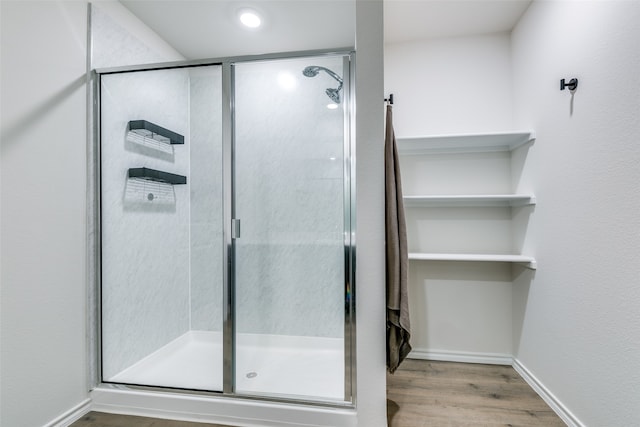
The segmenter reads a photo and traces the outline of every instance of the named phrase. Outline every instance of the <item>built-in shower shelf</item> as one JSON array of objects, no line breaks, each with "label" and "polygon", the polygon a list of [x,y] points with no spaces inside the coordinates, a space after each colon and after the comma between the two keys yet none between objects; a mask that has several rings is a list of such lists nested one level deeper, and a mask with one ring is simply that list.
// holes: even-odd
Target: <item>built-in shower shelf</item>
[{"label": "built-in shower shelf", "polygon": [[412,207],[499,207],[508,206],[513,207],[531,205],[535,204],[535,196],[528,194],[482,194],[480,195],[426,195],[404,196],[403,199],[406,207]]},{"label": "built-in shower shelf", "polygon": [[519,263],[530,269],[536,269],[537,266],[535,258],[529,256],[505,254],[461,254],[439,253],[409,253],[407,257],[411,260],[434,261],[464,261],[487,262],[496,262]]},{"label": "built-in shower shelf", "polygon": [[436,152],[469,152],[492,151],[511,151],[535,139],[535,133],[532,131],[515,131],[511,132],[484,133],[470,134],[446,135],[437,135],[414,137],[397,137],[398,150],[400,154],[411,155],[428,154]]},{"label": "built-in shower shelf", "polygon": [[130,168],[128,171],[128,177],[142,179],[174,185],[183,184],[187,184],[187,177],[185,176],[170,173],[156,170],[148,168],[143,167],[141,168]]},{"label": "built-in shower shelf", "polygon": [[138,139],[141,142],[147,142],[152,141],[158,143],[162,143],[170,145],[184,144],[184,136],[160,126],[145,120],[133,120],[128,122],[128,133],[127,138],[134,140]]}]

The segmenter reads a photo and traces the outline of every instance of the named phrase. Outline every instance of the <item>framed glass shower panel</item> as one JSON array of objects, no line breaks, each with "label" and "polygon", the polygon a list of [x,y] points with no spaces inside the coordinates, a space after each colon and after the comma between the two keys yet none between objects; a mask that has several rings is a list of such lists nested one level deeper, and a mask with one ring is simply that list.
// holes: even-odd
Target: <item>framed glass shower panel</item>
[{"label": "framed glass shower panel", "polygon": [[345,401],[345,232],[350,224],[345,224],[345,179],[348,160],[345,155],[345,106],[348,66],[344,56],[337,55],[235,64],[234,187],[234,217],[239,224],[234,242],[235,272],[235,391],[240,394],[338,402]]},{"label": "framed glass shower panel", "polygon": [[223,287],[223,209],[221,65],[176,69],[152,70],[102,74],[100,78],[101,266],[101,369],[103,382],[213,391],[221,391],[223,374],[222,347]]}]

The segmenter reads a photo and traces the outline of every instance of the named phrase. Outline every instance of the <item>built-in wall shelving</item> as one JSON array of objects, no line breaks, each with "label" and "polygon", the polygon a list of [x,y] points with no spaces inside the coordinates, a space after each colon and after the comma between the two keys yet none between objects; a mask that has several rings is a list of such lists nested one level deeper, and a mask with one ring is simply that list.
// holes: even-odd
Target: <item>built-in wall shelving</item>
[{"label": "built-in wall shelving", "polygon": [[[408,156],[425,156],[444,153],[450,154],[455,157],[459,153],[480,153],[505,151],[510,152],[534,140],[535,136],[534,131],[515,131],[511,132],[501,132],[453,135],[439,135],[401,138],[397,138],[398,150],[401,157]],[[535,195],[528,193],[519,193],[503,194],[499,192],[495,194],[423,194],[403,196],[405,207],[414,209],[447,207],[460,209],[483,207],[511,208],[536,205]],[[420,261],[494,262],[519,264],[531,269],[537,269],[535,257],[518,254],[413,252],[409,254],[409,260]],[[430,183],[429,188],[438,190],[438,182]],[[482,228],[482,221],[479,221],[477,226]],[[481,173],[476,179],[483,180]],[[441,178],[443,182],[447,180],[446,176]],[[466,162],[470,156],[464,155]],[[464,248],[460,248],[460,252],[464,252]],[[428,220],[426,215],[423,220]]]},{"label": "built-in wall shelving", "polygon": [[536,269],[537,267],[535,258],[522,255],[500,254],[474,254],[440,253],[409,253],[407,257],[411,260],[434,261],[449,261],[494,262],[519,263],[530,269]]},{"label": "built-in wall shelving", "polygon": [[471,152],[494,151],[511,151],[535,139],[535,133],[532,131],[514,131],[512,132],[501,132],[470,134],[448,135],[439,135],[397,138],[397,141],[399,154],[405,155],[418,154],[428,154],[441,151],[448,152]]},{"label": "built-in wall shelving", "polygon": [[405,206],[414,207],[436,207],[440,206],[453,207],[496,206],[494,207],[507,206],[515,207],[520,206],[533,205],[537,202],[532,194],[492,194],[488,195],[433,195],[403,196]]}]

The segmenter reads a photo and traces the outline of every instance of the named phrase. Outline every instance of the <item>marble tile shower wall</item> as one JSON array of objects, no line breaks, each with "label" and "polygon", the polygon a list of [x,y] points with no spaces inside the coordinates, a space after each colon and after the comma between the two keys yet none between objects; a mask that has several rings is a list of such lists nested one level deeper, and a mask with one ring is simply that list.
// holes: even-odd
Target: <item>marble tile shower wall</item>
[{"label": "marble tile shower wall", "polygon": [[91,9],[91,69],[97,69],[102,68],[181,60],[185,59],[176,53],[168,57],[166,52],[159,52],[135,36],[121,25],[102,9],[100,2],[94,2]]},{"label": "marble tile shower wall", "polygon": [[190,180],[191,260],[191,330],[220,331],[222,326],[223,278],[223,198],[222,157],[221,66],[190,69]]},{"label": "marble tile shower wall", "polygon": [[330,101],[324,92],[327,87],[337,87],[337,83],[324,73],[312,78],[303,77],[302,70],[309,65],[322,65],[342,74],[342,58],[301,59],[237,65],[236,73],[236,211],[242,222],[242,236],[237,242],[236,296],[237,300],[237,328],[238,332],[308,336],[342,337],[344,320],[343,213],[343,109],[330,110],[326,107]]},{"label": "marble tile shower wall", "polygon": [[[155,109],[154,115],[159,123],[165,122],[157,110],[162,105],[167,105],[167,120],[185,129],[185,117],[180,117],[187,112],[182,77],[166,77],[173,89],[158,91],[163,84],[160,77],[147,80],[138,75],[135,80],[145,80],[141,87],[133,80],[125,84],[123,75],[118,80],[112,79],[103,92],[103,113],[112,114],[114,122],[104,127],[102,137],[107,142],[103,159],[113,151],[114,157],[103,165],[102,202],[105,208],[102,219],[103,256],[102,283],[103,289],[102,356],[105,378],[110,377],[164,344],[185,327],[185,307],[184,288],[174,290],[179,294],[178,303],[168,308],[172,295],[161,296],[162,291],[170,281],[185,281],[185,270],[168,269],[167,261],[174,254],[160,251],[163,246],[173,244],[170,240],[159,247],[157,232],[172,225],[165,225],[159,230],[156,221],[148,221],[144,218],[155,214],[148,212],[125,212],[124,199],[126,168],[150,165],[150,161],[166,167],[167,159],[148,157],[130,145],[125,145],[124,123],[132,119],[150,117],[133,117],[129,115],[146,114],[148,109]],[[104,10],[101,3],[93,3],[91,9],[91,69],[171,61],[185,59],[159,40],[141,40],[111,16],[109,10],[120,5],[112,4]],[[176,206],[175,213],[163,212],[161,216],[172,217],[182,216],[188,221],[184,206],[188,206],[188,192],[176,195],[176,200],[183,200],[184,204]],[[164,320],[168,312],[170,321],[174,317],[180,319],[168,328],[156,322]],[[184,243],[172,250],[185,257]],[[185,233],[182,220],[177,220],[179,233]],[[179,156],[175,161],[182,166],[188,159]],[[171,90],[178,96],[172,100]]]},{"label": "marble tile shower wall", "polygon": [[[108,378],[189,330],[189,185],[176,185],[168,188],[175,193],[171,203],[156,203],[145,198],[135,200],[127,191],[131,181],[127,179],[128,168],[144,167],[187,176],[189,181],[189,74],[183,70],[160,71],[105,75],[102,80],[101,112],[102,148],[101,162],[102,238],[102,340],[104,377]],[[147,120],[185,136],[185,145],[176,145],[172,152],[161,151],[126,141],[128,121]]]}]

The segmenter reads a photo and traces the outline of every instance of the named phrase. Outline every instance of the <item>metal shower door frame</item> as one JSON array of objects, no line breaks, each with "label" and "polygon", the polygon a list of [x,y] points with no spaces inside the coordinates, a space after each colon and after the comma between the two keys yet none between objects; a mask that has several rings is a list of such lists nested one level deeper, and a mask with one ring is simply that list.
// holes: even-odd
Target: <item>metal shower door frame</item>
[{"label": "metal shower door frame", "polygon": [[[287,403],[311,404],[317,406],[340,407],[356,407],[356,323],[355,300],[356,296],[355,273],[356,248],[355,151],[355,127],[353,121],[355,110],[355,87],[351,84],[355,73],[355,51],[348,49],[322,50],[174,62],[100,69],[92,71],[90,76],[92,88],[88,103],[94,115],[89,115],[90,127],[89,136],[93,141],[89,162],[88,184],[90,189],[88,196],[90,230],[88,235],[90,283],[89,302],[92,312],[88,317],[91,338],[90,359],[90,389],[99,387],[153,390],[168,390],[163,387],[115,384],[102,382],[101,313],[102,264],[101,206],[101,113],[100,109],[101,79],[103,75],[137,72],[215,66],[222,66],[222,117],[223,231],[223,284],[223,391],[196,391],[171,388],[171,392],[209,395]],[[235,240],[232,236],[232,221],[235,217],[234,187],[235,135],[235,120],[234,65],[239,63],[323,56],[342,56],[344,75],[344,163],[343,167],[344,257],[344,302],[345,306],[344,331],[344,402],[334,402],[236,394],[235,387],[236,332],[235,306],[235,277],[233,270],[235,263]]]}]

